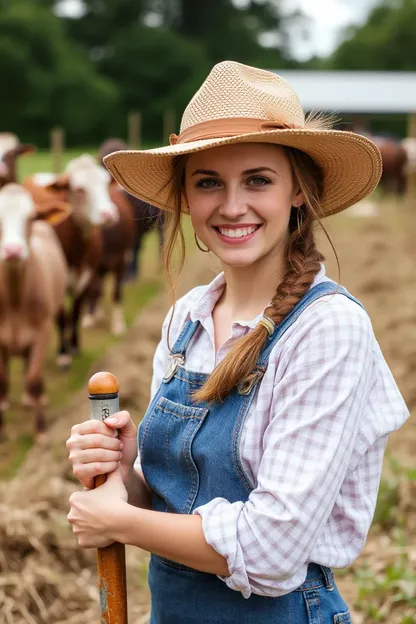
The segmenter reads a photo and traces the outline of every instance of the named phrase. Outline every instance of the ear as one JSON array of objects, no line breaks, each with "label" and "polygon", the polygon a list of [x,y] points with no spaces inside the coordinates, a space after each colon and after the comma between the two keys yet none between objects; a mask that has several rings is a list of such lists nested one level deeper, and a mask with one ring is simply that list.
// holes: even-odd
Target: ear
[{"label": "ear", "polygon": [[28,144],[20,144],[8,151],[5,155],[5,159],[14,159],[22,155],[28,154],[32,153],[36,151],[36,147],[34,145]]},{"label": "ear", "polygon": [[50,183],[45,186],[45,188],[46,188],[57,191],[69,191],[70,185],[69,175],[67,174],[59,174],[61,175],[57,175],[55,179]]},{"label": "ear", "polygon": [[56,225],[62,222],[69,217],[72,212],[72,208],[70,204],[66,202],[57,200],[51,200],[40,205],[36,205],[36,211],[37,213],[35,219],[40,220],[45,220],[52,225]]},{"label": "ear", "polygon": [[299,207],[305,204],[305,197],[303,193],[299,190],[293,195],[292,200],[292,206],[295,207]]},{"label": "ear", "polygon": [[34,145],[30,144],[21,144],[15,148],[15,152],[17,156],[30,154],[36,152],[36,148]]}]

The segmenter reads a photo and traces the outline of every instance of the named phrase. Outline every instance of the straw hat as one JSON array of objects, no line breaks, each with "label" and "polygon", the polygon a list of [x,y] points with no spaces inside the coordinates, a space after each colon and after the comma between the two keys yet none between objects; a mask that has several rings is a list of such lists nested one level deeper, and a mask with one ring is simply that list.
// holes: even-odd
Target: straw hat
[{"label": "straw hat", "polygon": [[[109,155],[103,160],[111,174],[127,191],[147,202],[163,209],[173,209],[170,196],[173,159],[178,156],[227,144],[256,142],[269,143],[290,146],[306,152],[322,168],[324,175],[324,190],[321,206],[325,216],[339,212],[368,195],[376,186],[380,178],[382,169],[381,158],[378,148],[368,139],[355,133],[319,128],[319,124],[305,122],[305,115],[298,97],[289,84],[281,77],[271,72],[254,68],[231,61],[224,61],[214,66],[207,78],[188,104],[183,114],[179,135],[171,135],[169,146],[148,150],[124,150]],[[186,211],[185,200],[182,209]]]}]

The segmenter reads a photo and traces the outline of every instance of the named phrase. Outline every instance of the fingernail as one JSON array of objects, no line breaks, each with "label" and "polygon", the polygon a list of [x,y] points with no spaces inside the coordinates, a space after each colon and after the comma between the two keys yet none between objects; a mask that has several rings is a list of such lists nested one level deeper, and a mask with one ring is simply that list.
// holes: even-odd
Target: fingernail
[{"label": "fingernail", "polygon": [[118,424],[119,421],[117,417],[110,417],[106,419],[105,418],[105,423],[112,424]]}]

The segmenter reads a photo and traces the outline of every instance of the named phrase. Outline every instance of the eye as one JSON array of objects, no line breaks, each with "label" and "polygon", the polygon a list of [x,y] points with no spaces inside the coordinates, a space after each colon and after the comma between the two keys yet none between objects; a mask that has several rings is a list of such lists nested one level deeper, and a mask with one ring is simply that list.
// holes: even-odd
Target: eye
[{"label": "eye", "polygon": [[199,180],[196,186],[200,188],[206,189],[210,189],[214,188],[219,185],[217,180],[212,178],[207,178]]},{"label": "eye", "polygon": [[256,176],[249,178],[247,182],[250,185],[261,186],[266,185],[271,183],[270,179],[267,178],[263,176]]}]

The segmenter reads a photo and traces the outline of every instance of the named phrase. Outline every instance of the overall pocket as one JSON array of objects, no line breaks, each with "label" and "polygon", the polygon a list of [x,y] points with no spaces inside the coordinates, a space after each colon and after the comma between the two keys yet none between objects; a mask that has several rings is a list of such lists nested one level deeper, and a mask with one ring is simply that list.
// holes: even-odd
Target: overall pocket
[{"label": "overall pocket", "polygon": [[157,400],[140,427],[139,440],[140,455],[143,472],[146,480],[154,495],[154,507],[158,510],[180,513],[189,513],[198,491],[199,481],[198,471],[192,456],[192,443],[210,409],[194,407],[177,403],[162,396]]},{"label": "overall pocket", "polygon": [[349,609],[345,612],[341,613],[334,616],[334,624],[351,624],[352,622],[351,615]]}]

